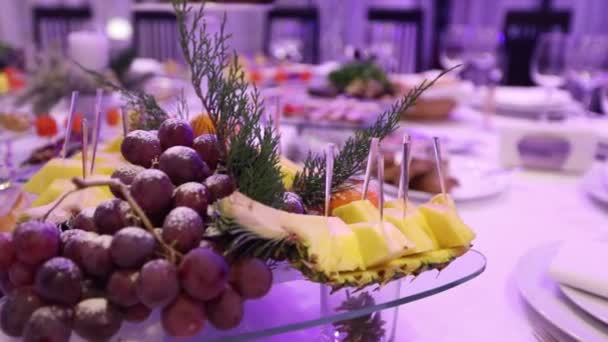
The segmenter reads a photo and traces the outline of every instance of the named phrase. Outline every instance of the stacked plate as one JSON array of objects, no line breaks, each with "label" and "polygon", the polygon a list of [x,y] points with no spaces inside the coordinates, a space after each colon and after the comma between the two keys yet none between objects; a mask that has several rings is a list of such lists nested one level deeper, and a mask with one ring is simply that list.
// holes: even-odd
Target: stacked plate
[{"label": "stacked plate", "polygon": [[602,264],[608,255],[608,242],[592,241],[582,242],[578,241],[561,244],[553,244],[542,246],[531,251],[521,258],[517,267],[516,279],[519,290],[523,297],[538,313],[572,339],[580,341],[603,341],[608,340],[608,274]]},{"label": "stacked plate", "polygon": [[[531,119],[537,119],[546,113],[566,113],[572,109],[576,104],[568,92],[560,89],[554,91],[549,95],[546,89],[539,87],[520,87],[502,86],[496,88],[494,105],[497,113],[502,115],[526,118]],[[480,102],[475,105],[482,106],[484,102]]]}]

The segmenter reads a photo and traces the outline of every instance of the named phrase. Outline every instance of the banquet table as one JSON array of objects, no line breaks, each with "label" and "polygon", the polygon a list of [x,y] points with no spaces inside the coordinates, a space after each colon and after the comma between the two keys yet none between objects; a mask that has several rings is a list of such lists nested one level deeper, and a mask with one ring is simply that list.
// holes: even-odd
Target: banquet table
[{"label": "banquet table", "polygon": [[[463,220],[477,232],[474,248],[487,256],[486,271],[476,278],[448,291],[400,306],[397,327],[397,341],[536,341],[533,325],[540,324],[562,338],[559,333],[532,311],[520,297],[514,279],[519,258],[534,247],[555,241],[562,241],[574,237],[587,237],[592,238],[608,233],[608,208],[591,200],[581,188],[581,175],[553,173],[524,170],[518,170],[513,173],[511,187],[499,195],[481,200],[460,203],[458,208]],[[499,129],[522,119],[493,116],[489,127],[485,126],[486,121],[478,111],[466,106],[457,108],[450,121],[435,123],[402,122],[400,126],[429,134],[476,140],[474,155],[480,159],[498,165]],[[608,124],[606,119],[585,119],[585,124],[603,134],[608,134]],[[267,339],[270,341],[310,341],[302,337],[302,331]],[[283,132],[286,136],[295,133],[286,128]],[[317,300],[315,297],[300,300]]]},{"label": "banquet table", "polygon": [[[396,341],[539,341],[536,329],[541,329],[561,341],[569,338],[535,312],[520,296],[514,277],[519,259],[533,248],[546,244],[576,238],[593,238],[608,234],[608,207],[592,200],[583,190],[581,185],[582,175],[535,171],[519,169],[513,173],[510,187],[503,193],[494,197],[459,203],[458,208],[463,220],[475,230],[477,235],[473,248],[484,254],[488,260],[486,270],[478,277],[452,289],[399,307]],[[454,112],[450,121],[434,123],[401,121],[400,127],[429,135],[445,136],[456,139],[476,139],[475,157],[499,167],[499,133],[501,128],[520,123],[522,119],[492,115],[489,128],[484,117],[478,110],[463,105]],[[572,122],[597,130],[601,142],[606,141],[608,130],[608,120],[579,118]]]}]

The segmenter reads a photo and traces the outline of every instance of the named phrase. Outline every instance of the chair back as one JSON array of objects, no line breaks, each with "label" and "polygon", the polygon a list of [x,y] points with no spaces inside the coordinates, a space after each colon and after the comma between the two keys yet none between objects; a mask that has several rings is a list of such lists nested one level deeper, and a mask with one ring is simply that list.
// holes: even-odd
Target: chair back
[{"label": "chair back", "polygon": [[83,29],[93,16],[90,7],[33,7],[33,23],[34,41],[38,49],[44,49],[53,44],[59,44],[64,52],[67,48],[67,39],[70,32]]},{"label": "chair back", "polygon": [[181,49],[179,44],[179,35],[177,22],[175,14],[171,11],[157,10],[147,10],[136,10],[133,14],[134,35],[133,42],[133,46],[138,57],[151,58],[161,61],[165,61],[170,59],[181,61],[183,58]]},{"label": "chair back", "polygon": [[530,75],[530,65],[533,53],[536,45],[537,39],[541,34],[547,32],[558,31],[566,33],[570,31],[571,13],[568,11],[551,11],[547,10],[525,11],[518,10],[516,11],[509,11],[506,16],[504,28],[506,59],[506,68],[505,83],[509,85],[515,85],[526,86],[533,85]]},{"label": "chair back", "polygon": [[378,54],[386,53],[391,54],[394,61],[394,66],[390,68],[395,70],[389,70],[404,73],[408,73],[421,71],[422,67],[423,35],[423,20],[424,14],[421,9],[370,8],[368,11],[367,44],[372,50],[383,49]]}]

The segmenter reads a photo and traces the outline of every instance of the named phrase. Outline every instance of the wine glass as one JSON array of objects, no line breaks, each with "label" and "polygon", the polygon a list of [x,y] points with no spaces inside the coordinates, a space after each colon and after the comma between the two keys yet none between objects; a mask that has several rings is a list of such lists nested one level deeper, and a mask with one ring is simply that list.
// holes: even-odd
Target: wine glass
[{"label": "wine glass", "polygon": [[462,57],[461,61],[465,65],[461,72],[462,77],[471,80],[475,86],[490,86],[497,85],[502,78],[502,56],[501,52],[502,46],[502,41],[501,36],[498,31],[492,28],[482,27],[478,28],[470,28],[465,30]]},{"label": "wine glass", "polygon": [[[441,35],[440,41],[439,62],[444,69],[449,69],[464,63],[464,57],[467,40],[467,31],[465,27],[461,25],[452,25]],[[454,71],[458,73],[459,69]]]},{"label": "wine glass", "polygon": [[4,141],[0,142],[0,192],[9,188],[12,186],[12,181],[11,181],[14,170],[12,164],[12,139],[9,138]]},{"label": "wine glass", "polygon": [[566,37],[560,32],[543,33],[539,38],[533,54],[530,69],[531,78],[536,84],[545,88],[546,104],[543,116],[546,117],[552,102],[554,90],[561,86],[565,83],[566,61],[565,51],[566,47]]},{"label": "wine glass", "polygon": [[287,37],[283,38],[280,38],[271,42],[270,47],[270,52],[272,56],[275,60],[282,61],[295,62],[297,63],[303,61],[302,46],[302,41],[296,38]]},{"label": "wine glass", "polygon": [[602,110],[605,115],[608,115],[608,84],[604,84],[600,89],[600,105]]},{"label": "wine glass", "polygon": [[397,60],[395,56],[395,50],[394,43],[389,41],[382,41],[372,44],[369,48],[369,55],[376,60],[376,61],[381,68],[388,73],[394,73],[398,71],[398,64]]},{"label": "wine glass", "polygon": [[585,110],[588,115],[590,114],[589,109],[591,102],[593,90],[600,86],[605,79],[608,71],[608,36],[593,35],[572,36],[567,40],[566,50],[566,65],[567,75],[580,87],[583,92],[583,105]]},{"label": "wine glass", "polygon": [[476,69],[487,74],[499,65],[499,51],[501,44],[501,37],[498,31],[492,28],[484,27],[480,27],[473,30],[465,49],[465,60],[469,63]]},{"label": "wine glass", "polygon": [[495,99],[496,87],[503,78],[501,53],[502,41],[502,36],[496,29],[487,27],[479,27],[467,30],[465,35],[466,41],[463,57],[466,64],[465,75],[472,80],[475,86],[485,90],[485,98],[483,106],[483,128],[487,129],[491,128],[491,115],[495,110]]}]

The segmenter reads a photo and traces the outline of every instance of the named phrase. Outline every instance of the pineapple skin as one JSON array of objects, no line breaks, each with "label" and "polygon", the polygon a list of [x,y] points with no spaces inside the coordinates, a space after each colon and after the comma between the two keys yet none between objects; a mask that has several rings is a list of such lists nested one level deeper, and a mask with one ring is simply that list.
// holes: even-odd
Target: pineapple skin
[{"label": "pineapple skin", "polygon": [[466,247],[450,248],[406,256],[393,260],[386,264],[365,271],[345,272],[336,274],[328,279],[317,278],[313,276],[309,278],[314,281],[325,283],[332,287],[332,291],[334,292],[344,288],[353,288],[360,290],[369,286],[374,286],[382,287],[391,281],[403,278],[409,275],[416,276],[426,271],[433,270],[441,270],[448,266],[450,262],[467,252],[471,246]]}]

